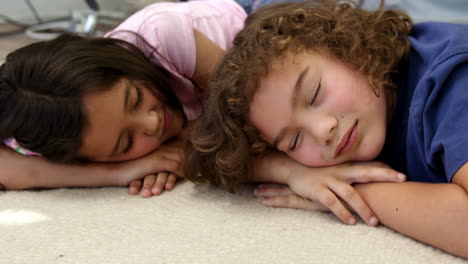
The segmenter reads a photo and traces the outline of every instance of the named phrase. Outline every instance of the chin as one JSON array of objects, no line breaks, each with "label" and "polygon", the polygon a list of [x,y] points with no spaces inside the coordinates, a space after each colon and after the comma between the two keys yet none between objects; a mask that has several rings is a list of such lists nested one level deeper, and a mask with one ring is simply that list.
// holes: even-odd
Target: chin
[{"label": "chin", "polygon": [[358,159],[361,161],[368,161],[375,160],[378,156],[382,150],[384,145],[384,140],[380,140],[377,142],[373,142],[373,144],[364,145],[363,147],[363,151],[359,157]]}]

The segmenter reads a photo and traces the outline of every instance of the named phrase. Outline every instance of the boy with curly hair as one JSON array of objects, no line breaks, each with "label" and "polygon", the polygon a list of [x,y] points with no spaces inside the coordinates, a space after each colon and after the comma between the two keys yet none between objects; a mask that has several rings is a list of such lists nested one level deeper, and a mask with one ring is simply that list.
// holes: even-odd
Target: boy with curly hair
[{"label": "boy with curly hair", "polygon": [[[362,206],[368,205],[384,225],[413,238],[459,256],[468,258],[468,150],[468,89],[468,26],[444,23],[425,23],[413,25],[406,13],[392,10],[367,11],[354,6],[352,2],[332,1],[305,1],[297,4],[278,4],[260,9],[248,18],[244,29],[236,36],[233,47],[220,64],[213,80],[209,98],[205,103],[205,114],[192,132],[188,153],[188,178],[196,182],[207,181],[232,191],[240,183],[248,181],[275,182],[289,186],[261,185],[255,192],[267,205],[312,210],[329,210],[348,223],[354,223],[342,200],[358,213]],[[388,166],[406,175],[409,182],[393,183],[368,183],[349,186],[350,182],[364,182],[365,176],[374,175],[372,167],[383,168]],[[344,180],[339,175],[346,175],[350,178]],[[370,162],[377,159],[385,164]]]}]

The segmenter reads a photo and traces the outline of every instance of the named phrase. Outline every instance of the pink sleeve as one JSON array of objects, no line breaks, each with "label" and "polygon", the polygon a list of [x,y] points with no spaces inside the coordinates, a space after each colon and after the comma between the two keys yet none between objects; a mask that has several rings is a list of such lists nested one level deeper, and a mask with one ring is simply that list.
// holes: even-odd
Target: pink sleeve
[{"label": "pink sleeve", "polygon": [[225,50],[232,45],[232,41],[235,35],[243,26],[246,15],[245,11],[233,0],[207,0],[203,1],[191,1],[187,3],[176,3],[166,4],[168,8],[157,7],[158,14],[148,18],[147,22],[142,24],[139,32],[143,36],[152,44],[156,47],[160,56],[167,60],[166,62],[160,61],[163,64],[167,63],[170,69],[188,78],[192,77],[195,70],[196,58],[196,48],[193,30],[196,29],[220,47]]},{"label": "pink sleeve", "polygon": [[166,13],[162,13],[145,23],[141,27],[140,34],[154,47],[156,48],[157,54],[153,54],[160,64],[172,72],[183,76],[190,79],[193,75],[195,64],[195,54],[196,54],[194,37],[187,17],[179,14]]}]

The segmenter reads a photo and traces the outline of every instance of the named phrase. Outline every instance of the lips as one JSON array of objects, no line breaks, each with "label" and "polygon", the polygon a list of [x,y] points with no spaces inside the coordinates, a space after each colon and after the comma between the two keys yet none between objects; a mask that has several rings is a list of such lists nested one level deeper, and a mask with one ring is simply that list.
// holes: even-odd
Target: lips
[{"label": "lips", "polygon": [[335,157],[345,153],[351,149],[355,142],[357,138],[358,132],[357,126],[358,122],[356,121],[354,125],[350,128],[342,138],[340,142],[336,148],[335,155]]}]

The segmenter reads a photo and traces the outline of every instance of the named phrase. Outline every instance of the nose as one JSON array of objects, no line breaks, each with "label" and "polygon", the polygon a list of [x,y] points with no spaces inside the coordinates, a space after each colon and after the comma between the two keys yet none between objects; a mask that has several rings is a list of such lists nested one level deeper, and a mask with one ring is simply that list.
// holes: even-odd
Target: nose
[{"label": "nose", "polygon": [[143,113],[139,116],[137,120],[137,124],[138,130],[139,130],[144,134],[149,136],[153,136],[156,135],[161,128],[161,121],[157,111],[155,110],[150,110],[144,113]]},{"label": "nose", "polygon": [[322,113],[309,113],[308,117],[304,119],[304,127],[308,134],[312,136],[315,141],[319,144],[328,145],[332,144],[334,135],[338,124],[338,120],[335,116]]}]

